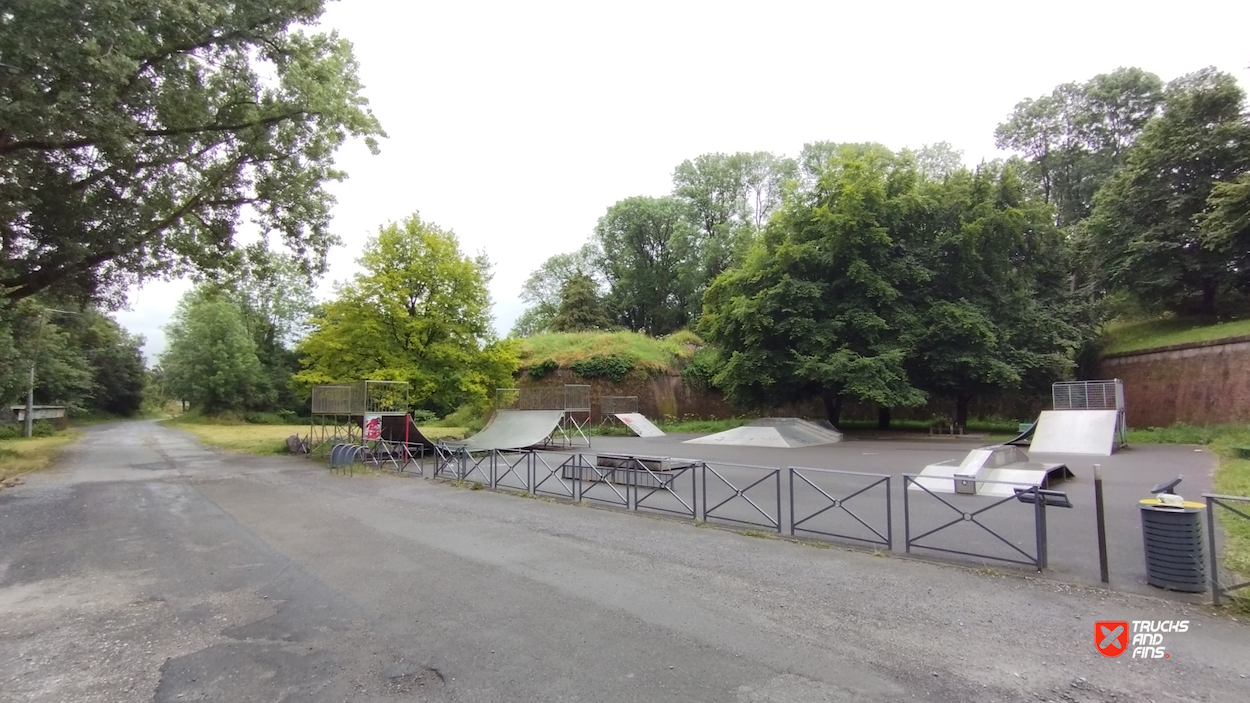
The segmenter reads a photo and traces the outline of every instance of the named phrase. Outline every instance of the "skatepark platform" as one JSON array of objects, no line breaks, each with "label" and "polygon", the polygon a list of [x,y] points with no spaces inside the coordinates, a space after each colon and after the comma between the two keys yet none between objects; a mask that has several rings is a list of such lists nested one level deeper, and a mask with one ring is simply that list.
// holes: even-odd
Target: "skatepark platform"
[{"label": "skatepark platform", "polygon": [[842,441],[842,433],[827,423],[822,424],[817,422],[795,418],[762,418],[747,425],[704,437],[687,440],[686,444],[714,444],[738,446],[785,448],[804,447],[836,443]]},{"label": "skatepark platform", "polygon": [[447,442],[444,446],[474,451],[522,449],[545,444],[560,425],[565,416],[565,410],[499,410],[486,426],[478,433],[460,442]]}]

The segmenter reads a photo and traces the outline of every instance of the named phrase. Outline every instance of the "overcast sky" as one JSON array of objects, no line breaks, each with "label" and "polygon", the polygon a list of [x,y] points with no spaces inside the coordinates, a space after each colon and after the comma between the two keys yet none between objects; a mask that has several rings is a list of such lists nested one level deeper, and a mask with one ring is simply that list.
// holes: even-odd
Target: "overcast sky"
[{"label": "overcast sky", "polygon": [[[607,207],[626,196],[668,194],[672,169],[683,160],[708,152],[768,151],[795,156],[806,141],[878,141],[894,149],[946,140],[963,151],[969,165],[997,155],[992,132],[1019,100],[1123,66],[1139,66],[1168,80],[1210,64],[1235,74],[1243,87],[1250,87],[1250,2],[914,2],[596,2],[411,2],[407,0],[345,0],[331,3],[322,23],[354,42],[367,98],[389,135],[376,157],[356,143],[340,152],[339,163],[351,177],[332,188],[338,199],[332,226],[347,245],[332,251],[330,272],[318,289],[323,298],[353,273],[360,246],[380,225],[415,212],[457,233],[465,252],[485,251],[495,266],[492,287],[496,330],[505,335],[525,306],[516,298],[526,276],[550,255],[579,248]],[[186,284],[152,283],[131,294],[131,308],[117,315],[123,326],[147,337],[150,360],[162,351],[164,326]]]}]

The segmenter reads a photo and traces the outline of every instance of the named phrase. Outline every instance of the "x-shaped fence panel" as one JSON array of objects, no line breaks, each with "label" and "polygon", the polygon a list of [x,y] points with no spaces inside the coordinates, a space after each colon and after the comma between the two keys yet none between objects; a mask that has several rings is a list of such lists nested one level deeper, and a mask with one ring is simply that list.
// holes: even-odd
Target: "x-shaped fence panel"
[{"label": "x-shaped fence panel", "polygon": [[[790,508],[790,535],[802,533],[855,541],[884,546],[888,551],[892,546],[891,478],[887,475],[814,468],[790,467],[788,472]],[[854,498],[860,498],[859,503],[851,504]]]},{"label": "x-shaped fence panel", "polygon": [[630,472],[621,471],[619,477],[617,468],[600,467],[593,461],[581,461],[576,470],[575,479],[576,501],[588,500],[626,508],[630,508]]},{"label": "x-shaped fence panel", "polygon": [[632,463],[634,510],[646,510],[679,515],[694,520],[696,515],[695,480],[696,468],[702,466],[702,462],[671,460],[669,469],[656,471],[646,462],[634,457]]},{"label": "x-shaped fence panel", "polygon": [[[1213,494],[1203,494],[1206,504],[1207,533],[1210,544],[1210,570],[1209,579],[1213,605],[1220,606],[1222,598],[1236,591],[1250,587],[1250,581],[1226,586],[1220,582],[1218,557],[1219,553],[1216,542],[1217,534],[1215,527],[1215,510],[1217,506],[1223,508],[1235,519],[1250,520],[1250,515],[1241,508],[1250,509],[1250,496],[1236,496]],[[1241,507],[1234,507],[1233,503],[1238,503]]]},{"label": "x-shaped fence panel", "polygon": [[530,468],[535,453],[531,451],[511,452],[506,452],[494,449],[491,453],[492,467],[491,481],[487,485],[493,488],[501,487],[530,492],[531,482]]},{"label": "x-shaped fence panel", "polygon": [[494,452],[475,455],[463,447],[449,447],[440,445],[435,447],[435,465],[433,474],[435,478],[450,478],[460,481],[476,480],[493,487]]},{"label": "x-shaped fence panel", "polygon": [[577,482],[576,476],[580,474],[584,455],[578,454],[568,456],[554,466],[545,455],[535,453],[531,466],[531,493],[538,495],[547,495],[576,500]]},{"label": "x-shaped fence panel", "polygon": [[716,520],[761,527],[781,533],[781,469],[737,464],[704,462],[701,466],[702,500],[702,519],[705,523],[711,518]]},{"label": "x-shaped fence panel", "polygon": [[[995,500],[986,496],[947,494],[952,500],[947,500],[918,482],[916,474],[903,474],[905,548],[908,553],[915,548],[1036,567],[1038,571],[1045,570],[1047,563],[1045,500],[1040,494],[1038,487],[1009,482],[978,480],[977,484],[1007,484],[1021,489],[1017,494]],[[1031,509],[1033,513],[1035,550],[1032,554],[1022,549],[1001,533],[986,524],[985,515],[990,511],[1005,505],[1027,506],[1020,495],[1033,496]],[[918,543],[922,540],[965,523],[974,525],[982,530],[979,534],[991,536],[990,545],[1002,544],[1008,547],[1012,556],[1006,557],[991,553],[987,547],[977,551],[964,550]],[[918,501],[933,498],[937,504],[924,500],[932,506],[944,506],[956,514],[954,518],[913,537],[911,523],[917,519]],[[980,545],[966,530],[959,539],[960,544]],[[917,499],[911,499],[910,494],[917,491]],[[964,507],[957,507],[952,501],[960,502]],[[939,508],[937,513],[949,515]],[[1004,514],[1009,508],[998,511]]]}]

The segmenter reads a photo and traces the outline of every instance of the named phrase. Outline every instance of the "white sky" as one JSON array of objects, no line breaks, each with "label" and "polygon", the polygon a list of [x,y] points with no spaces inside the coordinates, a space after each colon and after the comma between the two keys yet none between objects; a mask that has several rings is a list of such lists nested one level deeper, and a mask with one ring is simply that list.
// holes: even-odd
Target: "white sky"
[{"label": "white sky", "polygon": [[[551,254],[578,248],[608,206],[631,195],[667,195],[674,166],[701,153],[763,150],[795,156],[806,141],[878,141],[894,149],[948,140],[972,163],[997,156],[992,132],[1019,100],[1123,66],[1137,66],[1169,79],[1212,64],[1235,75],[1250,89],[1250,1],[1141,2],[823,2],[637,1],[625,2],[411,2],[407,0],[347,0],[331,3],[323,23],[354,42],[366,94],[389,136],[374,157],[359,143],[340,151],[339,162],[351,178],[332,187],[338,198],[333,227],[347,245],[332,252],[332,268],[318,291],[325,298],[333,281],[350,278],[361,243],[381,225],[420,210],[421,216],[457,233],[465,252],[486,251],[496,268],[492,289],[496,329],[505,335],[525,306],[516,297],[526,276]],[[138,289],[118,321],[146,337],[151,360],[164,348],[162,328],[187,284],[167,281]]]}]

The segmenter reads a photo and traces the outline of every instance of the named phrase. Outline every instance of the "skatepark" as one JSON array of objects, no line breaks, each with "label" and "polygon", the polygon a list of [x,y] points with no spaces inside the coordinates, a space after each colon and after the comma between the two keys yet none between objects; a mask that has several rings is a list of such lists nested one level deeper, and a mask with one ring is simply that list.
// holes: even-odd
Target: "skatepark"
[{"label": "skatepark", "polygon": [[748,532],[960,564],[1044,574],[1053,579],[1091,585],[1101,583],[1094,480],[1096,464],[1102,477],[1108,583],[1118,589],[1200,601],[1204,594],[1165,592],[1148,584],[1139,503],[1157,485],[1184,477],[1176,492],[1196,499],[1210,490],[1215,458],[1204,450],[1179,446],[1125,446],[1122,391],[1115,382],[1056,383],[1054,405],[1018,437],[991,442],[981,437],[902,435],[890,437],[846,435],[827,423],[790,418],[766,418],[714,435],[666,434],[637,412],[636,398],[601,398],[600,423],[620,422],[637,436],[597,436],[587,432],[594,416],[588,387],[574,385],[499,390],[496,409],[482,430],[462,441],[431,443],[421,437],[401,460],[393,448],[381,450],[378,464],[407,475],[441,479],[583,504],[661,516]]}]

